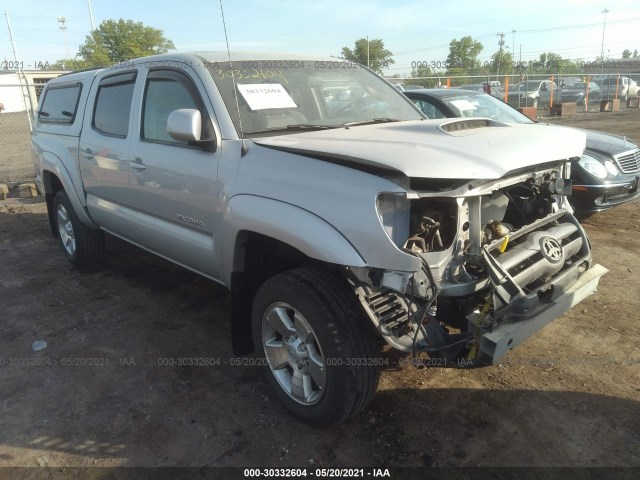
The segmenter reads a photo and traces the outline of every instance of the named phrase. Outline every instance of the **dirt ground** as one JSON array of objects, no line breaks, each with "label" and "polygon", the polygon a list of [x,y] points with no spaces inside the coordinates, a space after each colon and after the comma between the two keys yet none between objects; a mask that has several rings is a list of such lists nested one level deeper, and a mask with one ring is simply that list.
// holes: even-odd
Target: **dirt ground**
[{"label": "dirt ground", "polygon": [[[101,267],[81,272],[68,264],[50,233],[42,199],[0,201],[0,466],[83,467],[148,466],[230,466],[279,467],[382,466],[640,466],[640,232],[640,210],[637,202],[594,215],[583,222],[592,240],[595,260],[609,269],[597,293],[508,354],[499,366],[470,370],[399,366],[400,355],[386,351],[390,364],[383,370],[380,387],[368,411],[333,429],[316,430],[298,423],[274,399],[261,381],[257,367],[236,365],[229,343],[229,305],[227,293],[217,285],[111,237],[108,258]],[[640,110],[617,114],[585,115],[552,121],[623,134],[640,141]],[[204,367],[165,365],[176,360],[203,357],[220,364]],[[34,353],[33,341],[46,341],[47,348]],[[87,476],[99,477],[95,470],[86,470]]]},{"label": "dirt ground", "polygon": [[29,120],[26,112],[5,113],[0,114],[0,181],[6,181],[17,182],[28,179],[34,175],[34,171],[33,162],[31,158],[31,140],[30,135]]}]

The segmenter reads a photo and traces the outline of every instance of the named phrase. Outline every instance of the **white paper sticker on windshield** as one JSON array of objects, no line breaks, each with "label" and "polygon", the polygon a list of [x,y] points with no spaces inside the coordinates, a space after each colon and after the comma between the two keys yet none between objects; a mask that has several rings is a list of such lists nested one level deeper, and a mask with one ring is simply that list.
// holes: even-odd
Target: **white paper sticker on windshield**
[{"label": "white paper sticker on windshield", "polygon": [[458,100],[452,100],[451,103],[452,104],[461,111],[463,111],[474,110],[478,108],[475,106],[469,101],[465,99],[462,99]]},{"label": "white paper sticker on windshield", "polygon": [[275,83],[273,84],[238,84],[238,89],[246,101],[251,110],[257,110],[277,108],[296,108],[297,106],[288,93],[281,84]]}]

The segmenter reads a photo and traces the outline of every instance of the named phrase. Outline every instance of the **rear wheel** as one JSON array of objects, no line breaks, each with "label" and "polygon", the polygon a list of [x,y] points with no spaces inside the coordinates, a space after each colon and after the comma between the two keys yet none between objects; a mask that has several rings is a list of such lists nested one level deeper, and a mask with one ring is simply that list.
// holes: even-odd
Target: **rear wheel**
[{"label": "rear wheel", "polygon": [[54,198],[53,207],[54,217],[59,241],[63,251],[68,260],[74,265],[79,266],[86,266],[99,261],[104,257],[104,235],[101,230],[89,228],[80,222],[76,215],[65,191],[61,190],[56,193]]},{"label": "rear wheel", "polygon": [[278,275],[266,281],[260,288],[254,300],[252,319],[254,341],[259,353],[264,359],[264,378],[281,402],[296,416],[310,425],[323,426],[336,424],[364,409],[373,397],[379,380],[379,365],[374,357],[377,350],[373,335],[359,303],[351,290],[343,279],[319,268],[299,268]]}]

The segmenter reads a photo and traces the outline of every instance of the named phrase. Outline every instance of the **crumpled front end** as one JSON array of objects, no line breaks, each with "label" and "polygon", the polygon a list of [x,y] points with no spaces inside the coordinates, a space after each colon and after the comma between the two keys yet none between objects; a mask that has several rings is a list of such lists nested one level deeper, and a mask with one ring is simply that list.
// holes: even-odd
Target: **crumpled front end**
[{"label": "crumpled front end", "polygon": [[426,179],[412,180],[412,192],[392,205],[387,199],[378,213],[390,239],[401,249],[420,258],[422,266],[419,272],[358,271],[353,268],[355,287],[364,308],[386,341],[395,348],[417,355],[424,351],[431,360],[438,358],[438,365],[467,366],[496,363],[510,350],[594,292],[606,269],[592,263],[589,241],[585,232],[572,214],[566,197],[571,191],[568,161],[558,161],[514,172],[498,180],[452,184],[447,189]]}]

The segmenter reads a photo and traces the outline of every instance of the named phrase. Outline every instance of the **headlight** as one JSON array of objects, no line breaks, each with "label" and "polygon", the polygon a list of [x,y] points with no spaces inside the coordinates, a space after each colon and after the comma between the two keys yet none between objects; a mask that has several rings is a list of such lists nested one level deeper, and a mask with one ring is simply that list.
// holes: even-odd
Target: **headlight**
[{"label": "headlight", "polygon": [[376,203],[377,212],[381,223],[391,241],[399,248],[403,247],[409,235],[410,209],[410,202],[403,191],[402,193],[382,193],[378,195]]},{"label": "headlight", "polygon": [[581,158],[578,163],[583,169],[593,176],[597,178],[603,179],[607,177],[607,168],[598,160],[588,155],[584,154]]},{"label": "headlight", "polygon": [[604,165],[607,170],[611,176],[617,176],[619,172],[616,166],[610,160],[606,160]]}]

